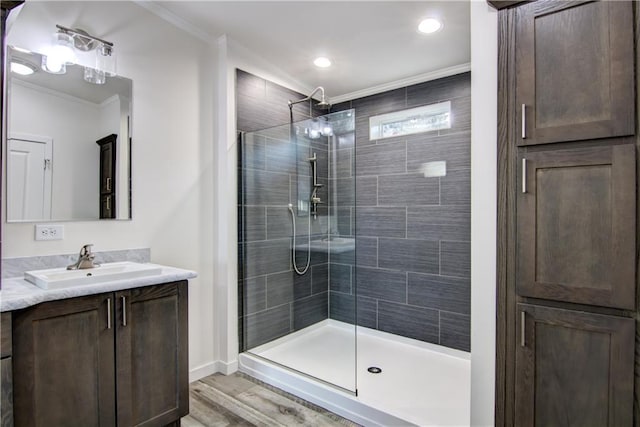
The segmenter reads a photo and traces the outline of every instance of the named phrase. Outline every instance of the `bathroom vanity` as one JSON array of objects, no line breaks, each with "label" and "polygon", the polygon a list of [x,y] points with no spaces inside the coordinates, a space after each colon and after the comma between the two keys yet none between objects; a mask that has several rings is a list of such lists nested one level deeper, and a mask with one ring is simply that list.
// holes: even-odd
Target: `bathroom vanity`
[{"label": "bathroom vanity", "polygon": [[21,279],[3,280],[1,308],[2,352],[2,425],[28,426],[47,425],[153,426],[178,425],[180,418],[188,413],[188,354],[187,279],[195,277],[192,271],[162,267],[162,274],[47,291],[36,287]]}]

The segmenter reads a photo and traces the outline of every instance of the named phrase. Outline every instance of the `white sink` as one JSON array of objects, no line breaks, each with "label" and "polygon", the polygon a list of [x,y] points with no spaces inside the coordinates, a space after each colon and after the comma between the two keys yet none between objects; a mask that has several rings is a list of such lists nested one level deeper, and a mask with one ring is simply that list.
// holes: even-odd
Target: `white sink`
[{"label": "white sink", "polygon": [[29,271],[25,272],[24,276],[27,281],[43,289],[54,289],[100,283],[118,280],[136,278],[161,274],[162,269],[160,266],[130,262],[117,262],[113,263],[106,263],[94,268],[78,270],[68,270],[65,268],[59,268]]}]

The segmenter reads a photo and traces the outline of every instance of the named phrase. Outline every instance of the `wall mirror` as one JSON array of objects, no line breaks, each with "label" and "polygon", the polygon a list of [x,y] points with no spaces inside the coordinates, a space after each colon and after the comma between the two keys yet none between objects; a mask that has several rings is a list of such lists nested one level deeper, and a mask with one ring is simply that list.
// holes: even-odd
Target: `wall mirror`
[{"label": "wall mirror", "polygon": [[70,221],[109,219],[131,219],[131,125],[132,80],[118,76],[107,77],[103,84],[90,83],[91,76],[85,76],[85,68],[79,65],[67,65],[65,74],[54,74],[43,71],[41,67],[42,55],[9,46],[7,53],[7,139],[4,150],[4,186],[7,222]]}]

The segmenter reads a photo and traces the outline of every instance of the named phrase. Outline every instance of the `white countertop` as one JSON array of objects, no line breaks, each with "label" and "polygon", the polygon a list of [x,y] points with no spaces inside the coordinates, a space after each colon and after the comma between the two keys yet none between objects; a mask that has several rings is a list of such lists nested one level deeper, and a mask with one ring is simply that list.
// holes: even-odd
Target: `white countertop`
[{"label": "white countertop", "polygon": [[160,265],[152,264],[162,268],[161,274],[137,278],[110,281],[101,283],[84,285],[58,289],[44,290],[28,282],[22,277],[3,279],[0,294],[0,312],[11,311],[26,308],[44,302],[129,289],[189,279],[197,277],[197,273],[193,271]]}]

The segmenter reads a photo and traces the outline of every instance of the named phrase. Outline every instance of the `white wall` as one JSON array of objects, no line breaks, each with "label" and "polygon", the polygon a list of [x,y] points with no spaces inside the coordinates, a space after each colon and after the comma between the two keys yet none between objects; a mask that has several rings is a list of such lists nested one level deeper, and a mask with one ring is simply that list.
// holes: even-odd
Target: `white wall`
[{"label": "white wall", "polygon": [[[33,224],[3,224],[2,239],[4,257],[26,256],[76,252],[83,243],[93,243],[96,251],[129,248],[150,247],[152,261],[197,271],[199,275],[189,286],[189,320],[190,368],[193,370],[214,365],[213,316],[213,142],[213,58],[215,54],[210,46],[180,30],[135,4],[127,2],[27,2],[11,30],[15,44],[36,50],[41,37],[50,38],[56,24],[84,28],[91,33],[115,43],[119,74],[133,79],[133,172],[133,221],[65,222],[65,239],[61,241],[35,242]],[[31,24],[23,31],[18,30],[21,24]]]},{"label": "white wall", "polygon": [[100,148],[95,142],[98,138],[101,121],[101,106],[71,96],[23,83],[14,79],[9,97],[9,115],[8,120],[10,132],[48,137],[53,139],[52,172],[52,218],[73,218],[84,219],[97,218],[99,214],[98,182],[99,158]]},{"label": "white wall", "polygon": [[476,426],[494,426],[496,302],[496,212],[497,142],[497,12],[483,0],[473,0],[471,4],[471,85],[472,91],[471,190],[471,349],[471,425]]}]

